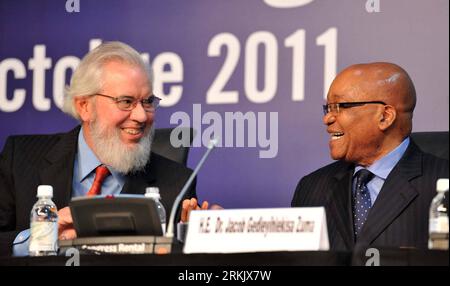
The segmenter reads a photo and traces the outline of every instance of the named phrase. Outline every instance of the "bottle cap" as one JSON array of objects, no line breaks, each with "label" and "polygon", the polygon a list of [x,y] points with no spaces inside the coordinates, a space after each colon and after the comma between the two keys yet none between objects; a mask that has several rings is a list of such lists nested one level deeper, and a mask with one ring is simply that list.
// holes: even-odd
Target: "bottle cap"
[{"label": "bottle cap", "polygon": [[39,185],[37,191],[37,197],[53,197],[53,187],[49,185]]},{"label": "bottle cap", "polygon": [[159,188],[157,187],[147,187],[146,190],[145,196],[151,198],[156,198],[160,199],[160,197]]},{"label": "bottle cap", "polygon": [[441,178],[437,180],[436,186],[437,192],[444,192],[448,190],[449,190],[449,179],[447,178]]}]

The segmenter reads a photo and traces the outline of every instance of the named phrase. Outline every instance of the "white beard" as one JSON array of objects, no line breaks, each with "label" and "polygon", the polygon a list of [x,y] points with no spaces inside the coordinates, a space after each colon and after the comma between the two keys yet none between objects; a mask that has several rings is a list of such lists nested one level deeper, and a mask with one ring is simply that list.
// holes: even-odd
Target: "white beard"
[{"label": "white beard", "polygon": [[134,172],[142,171],[144,169],[150,158],[151,146],[154,134],[154,123],[151,127],[140,140],[140,141],[133,146],[126,146],[120,139],[120,134],[121,130],[118,128],[112,128],[104,127],[96,117],[89,125],[93,142],[95,153],[100,161],[107,166],[112,167],[112,169],[123,174],[128,174]]}]

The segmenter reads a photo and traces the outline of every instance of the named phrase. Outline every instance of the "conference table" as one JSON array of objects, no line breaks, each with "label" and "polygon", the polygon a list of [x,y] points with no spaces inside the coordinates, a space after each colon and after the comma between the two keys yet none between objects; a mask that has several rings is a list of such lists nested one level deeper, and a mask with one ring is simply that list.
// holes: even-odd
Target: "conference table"
[{"label": "conference table", "polygon": [[[314,251],[303,251],[299,252],[265,252],[220,254],[189,254],[178,253],[162,254],[125,254],[115,255],[111,254],[93,255],[79,255],[79,266],[117,266],[121,265],[132,266],[205,266],[238,267],[307,266],[355,266],[374,265],[373,260],[369,260],[374,256],[366,252],[352,252]],[[439,250],[395,249],[379,249],[379,259],[376,265],[385,266],[449,266],[449,251]],[[62,256],[51,256],[47,257],[0,257],[0,266],[65,266],[70,257]]]}]

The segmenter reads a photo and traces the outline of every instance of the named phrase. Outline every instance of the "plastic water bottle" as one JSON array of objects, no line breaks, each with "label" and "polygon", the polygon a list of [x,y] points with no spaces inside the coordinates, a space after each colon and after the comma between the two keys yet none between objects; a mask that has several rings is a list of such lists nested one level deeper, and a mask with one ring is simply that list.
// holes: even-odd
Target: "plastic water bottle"
[{"label": "plastic water bottle", "polygon": [[163,205],[160,200],[161,198],[159,190],[159,188],[155,187],[148,187],[147,189],[146,187],[146,192],[145,196],[154,200],[156,204],[159,217],[161,222],[163,236],[165,234],[166,226],[166,211]]},{"label": "plastic water bottle", "polygon": [[58,215],[56,205],[52,200],[53,194],[53,190],[52,186],[46,185],[39,185],[37,191],[37,196],[38,200],[33,207],[30,216],[30,229],[31,237],[30,235],[29,254],[31,256],[40,256],[57,255],[58,247]]},{"label": "plastic water bottle", "polygon": [[433,199],[430,207],[429,228],[429,236],[428,249],[440,249],[449,250],[449,218],[448,214],[449,200],[449,179],[438,179],[436,188],[437,190],[437,195]]}]

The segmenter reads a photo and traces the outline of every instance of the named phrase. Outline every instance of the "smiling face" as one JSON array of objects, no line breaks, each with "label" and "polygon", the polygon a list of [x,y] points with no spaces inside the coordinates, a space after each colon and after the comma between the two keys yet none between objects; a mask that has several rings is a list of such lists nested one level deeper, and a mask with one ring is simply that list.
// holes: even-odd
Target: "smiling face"
[{"label": "smiling face", "polygon": [[[347,108],[340,108],[339,112],[330,112],[324,116],[323,121],[327,128],[327,132],[331,135],[329,145],[331,157],[336,160],[343,160],[365,166],[369,165],[386,153],[385,146],[383,146],[384,136],[383,130],[380,129],[380,120],[382,120],[385,107],[383,104],[364,104],[366,105],[355,106]],[[327,103],[357,102],[366,101],[383,101],[384,98],[379,93],[380,89],[375,88],[376,83],[370,75],[359,69],[347,69],[339,75],[333,82],[330,88],[327,98]]]},{"label": "smiling face", "polygon": [[[143,168],[149,157],[153,130],[154,112],[146,112],[140,102],[130,112],[119,109],[114,100],[104,96],[94,96],[86,98],[76,99],[77,110],[82,120],[84,135],[87,143],[102,163],[110,166],[120,172],[125,173]],[[111,61],[103,65],[102,88],[99,93],[116,98],[126,96],[140,100],[148,98],[151,94],[151,86],[146,73],[139,67],[117,61]]]},{"label": "smiling face", "polygon": [[[139,102],[134,109],[130,111],[126,111],[120,110],[112,99],[106,97],[98,96],[94,98],[95,102],[94,108],[91,115],[103,126],[109,129],[115,129],[119,132],[119,137],[122,143],[127,146],[132,146],[139,142],[144,135],[149,132],[154,120],[154,113],[150,113],[145,111]],[[100,93],[115,97],[129,96],[140,100],[148,98],[151,94],[151,87],[146,74],[138,67],[134,67],[128,64],[112,61],[104,65],[103,82],[103,87]]]}]

